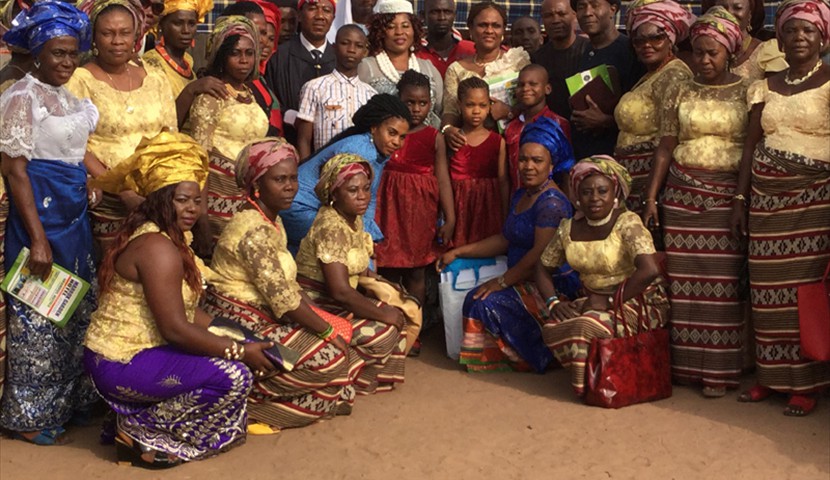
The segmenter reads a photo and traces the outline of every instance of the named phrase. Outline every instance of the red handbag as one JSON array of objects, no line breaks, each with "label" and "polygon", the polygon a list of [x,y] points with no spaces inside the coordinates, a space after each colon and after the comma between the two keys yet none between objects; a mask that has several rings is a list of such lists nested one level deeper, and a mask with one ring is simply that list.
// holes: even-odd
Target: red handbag
[{"label": "red handbag", "polygon": [[827,282],[830,271],[830,264],[829,262],[823,277],[820,282],[799,286],[797,290],[801,356],[816,361],[830,361],[830,287]]},{"label": "red handbag", "polygon": [[672,393],[669,342],[669,331],[664,328],[650,329],[649,322],[644,313],[644,297],[640,297],[640,308],[638,312],[638,332],[633,335],[624,317],[622,293],[625,283],[615,292],[613,323],[613,330],[616,335],[618,322],[622,322],[625,336],[606,339],[592,339],[586,366],[585,403],[606,408],[618,408],[633,404],[652,401],[670,397]]}]

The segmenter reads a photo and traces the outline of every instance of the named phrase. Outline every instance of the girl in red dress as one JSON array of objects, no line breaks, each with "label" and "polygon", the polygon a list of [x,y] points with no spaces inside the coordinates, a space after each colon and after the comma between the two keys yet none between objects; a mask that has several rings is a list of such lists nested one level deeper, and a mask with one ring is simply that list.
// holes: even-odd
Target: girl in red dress
[{"label": "girl in red dress", "polygon": [[453,155],[450,162],[450,171],[456,218],[456,223],[452,246],[456,248],[460,246],[478,241],[500,233],[508,209],[509,191],[506,163],[506,146],[502,137],[484,126],[490,110],[490,97],[488,83],[477,77],[472,77],[460,82],[458,89],[458,99],[462,120],[462,132],[466,138],[466,144]]},{"label": "girl in red dress", "polygon": [[[406,104],[412,115],[413,123],[401,149],[394,153],[384,168],[378,195],[378,207],[375,220],[385,237],[375,248],[376,262],[383,276],[395,281],[400,281],[408,291],[423,303],[425,299],[425,267],[436,260],[438,252],[436,237],[446,246],[452,238],[455,218],[444,137],[438,130],[423,123],[432,108],[429,77],[409,69],[403,74],[397,86],[401,100]],[[443,225],[437,229],[439,206],[444,220]]]}]

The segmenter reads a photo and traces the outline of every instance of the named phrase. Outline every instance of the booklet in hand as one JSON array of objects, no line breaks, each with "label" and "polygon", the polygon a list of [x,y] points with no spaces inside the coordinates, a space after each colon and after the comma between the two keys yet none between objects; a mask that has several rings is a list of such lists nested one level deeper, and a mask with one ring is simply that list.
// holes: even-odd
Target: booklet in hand
[{"label": "booklet in hand", "polygon": [[585,97],[589,96],[602,112],[607,114],[612,115],[621,95],[619,75],[615,67],[603,64],[590,70],[581,72],[566,79],[566,83],[571,94],[569,102],[574,112],[590,108]]},{"label": "booklet in hand", "polygon": [[[268,342],[272,340],[265,339],[251,330],[229,319],[221,317],[215,317],[211,322],[207,330],[216,335],[226,337],[236,341],[245,343],[260,342]],[[275,341],[274,346],[268,349],[262,350],[266,357],[277,367],[285,371],[292,371],[300,357],[300,353]]]}]

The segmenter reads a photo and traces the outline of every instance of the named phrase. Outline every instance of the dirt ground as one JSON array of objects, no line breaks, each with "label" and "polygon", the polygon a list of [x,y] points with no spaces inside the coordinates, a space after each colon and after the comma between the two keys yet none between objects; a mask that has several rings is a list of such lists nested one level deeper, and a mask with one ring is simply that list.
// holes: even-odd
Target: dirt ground
[{"label": "dirt ground", "polygon": [[[830,396],[824,396],[813,414],[805,418],[783,417],[784,396],[757,404],[736,403],[736,391],[716,400],[704,399],[696,388],[676,387],[671,399],[614,410],[584,406],[569,391],[567,373],[560,369],[544,374],[467,374],[443,354],[442,332],[435,328],[427,332],[422,357],[408,361],[406,383],[395,392],[359,398],[352,415],[265,437],[249,437],[247,444],[220,456],[158,473],[116,464],[114,447],[99,445],[97,427],[69,429],[73,442],[63,447],[40,447],[0,438],[0,479],[220,479],[224,480],[285,479],[675,479],[830,480]],[[752,376],[744,378],[745,387],[752,383]]]}]

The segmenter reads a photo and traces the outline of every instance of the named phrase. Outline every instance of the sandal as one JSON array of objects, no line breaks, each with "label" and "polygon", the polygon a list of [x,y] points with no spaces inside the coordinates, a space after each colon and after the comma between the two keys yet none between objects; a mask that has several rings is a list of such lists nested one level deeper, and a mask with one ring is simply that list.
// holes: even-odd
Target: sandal
[{"label": "sandal", "polygon": [[250,435],[271,435],[280,433],[280,429],[276,427],[264,423],[258,422],[252,422],[247,425],[247,433]]},{"label": "sandal", "polygon": [[798,395],[794,394],[789,397],[787,405],[783,413],[785,416],[800,417],[806,416],[814,410],[819,399],[814,395]]},{"label": "sandal", "polygon": [[[16,439],[25,441],[32,444],[43,446],[63,445],[68,443],[68,439],[65,435],[65,429],[58,427],[53,429],[45,429],[35,432],[13,432],[12,437]],[[32,435],[32,436],[25,435],[27,434]]]},{"label": "sandal", "polygon": [[702,390],[702,395],[707,398],[720,398],[725,396],[727,390],[725,386],[704,386]]},{"label": "sandal", "polygon": [[[116,446],[117,460],[120,465],[130,465],[155,470],[165,469],[174,467],[182,463],[182,459],[178,458],[172,456],[143,445],[119,433],[115,440]],[[149,453],[153,453],[152,461],[148,461],[145,456]]]},{"label": "sandal", "polygon": [[775,392],[768,387],[763,386],[759,385],[756,385],[749,389],[750,390],[745,391],[739,395],[738,400],[739,402],[750,403],[759,402],[771,396]]}]

